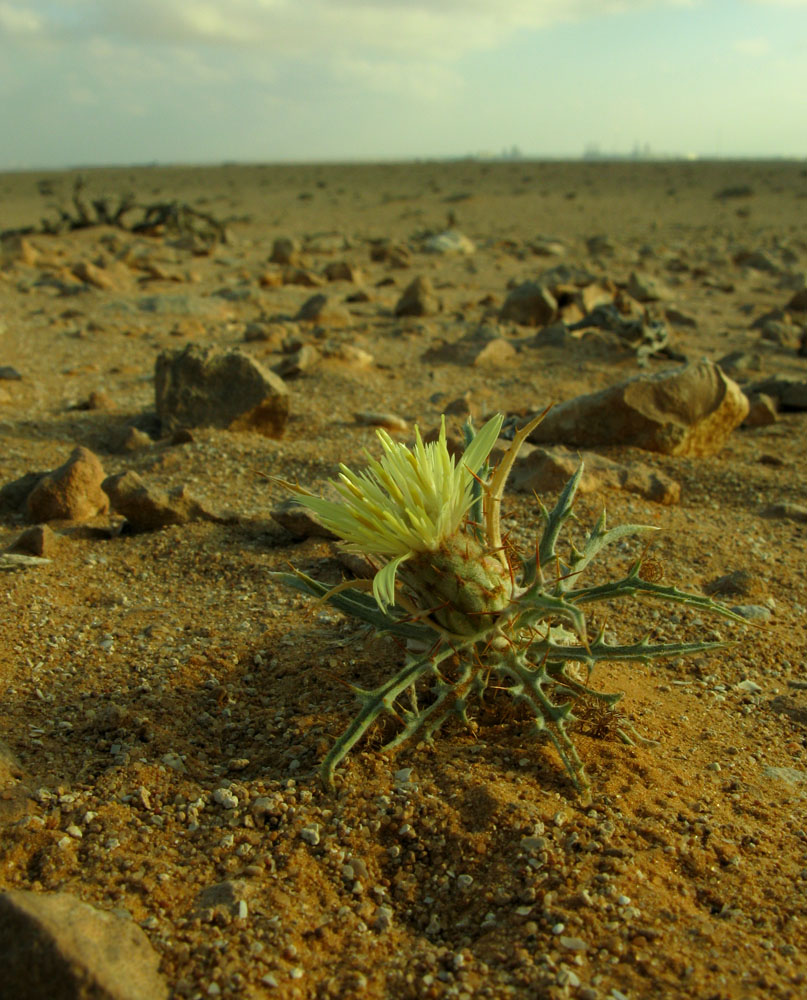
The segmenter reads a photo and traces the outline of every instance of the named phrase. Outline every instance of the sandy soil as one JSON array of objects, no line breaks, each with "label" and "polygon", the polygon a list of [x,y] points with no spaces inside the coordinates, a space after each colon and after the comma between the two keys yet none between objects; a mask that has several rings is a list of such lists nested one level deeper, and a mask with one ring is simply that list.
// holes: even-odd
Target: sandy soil
[{"label": "sandy soil", "polygon": [[[0,795],[0,887],[70,891],[101,908],[126,910],[149,934],[174,997],[367,997],[798,998],[807,990],[807,694],[805,524],[761,515],[770,503],[806,503],[805,413],[782,413],[773,426],[738,430],[718,456],[696,460],[601,448],[609,457],[641,459],[682,484],[681,504],[662,507],[618,489],[589,494],[577,506],[582,527],[607,506],[610,523],[640,520],[662,528],[653,553],[667,581],[698,591],[734,570],[750,570],[744,593],[724,598],[773,610],[764,630],[654,605],[623,606],[608,625],[623,636],[721,637],[729,643],[715,655],[601,671],[598,683],[627,693],[619,708],[659,746],[625,748],[608,729],[576,735],[594,785],[593,805],[581,806],[551,746],[526,738],[526,720],[494,697],[472,732],[449,726],[433,745],[381,756],[376,731],[338,771],[335,792],[321,789],[316,766],[356,709],[346,682],[372,686],[400,661],[397,647],[275,585],[267,574],[290,564],[334,582],[342,575],[331,542],[292,539],[268,513],[284,497],[266,477],[276,475],[319,489],[342,460],[357,467],[376,436],[354,413],[379,410],[432,429],[445,405],[468,391],[475,413],[523,414],[639,372],[636,357],[526,350],[498,365],[464,365],[426,353],[491,321],[509,286],[558,263],[579,264],[622,286],[636,268],[665,282],[673,305],[697,325],[671,324],[676,348],[692,360],[744,349],[759,356],[749,377],[779,373],[807,377],[807,360],[790,344],[764,343],[750,322],[791,298],[780,277],[807,269],[807,171],[801,164],[459,164],[124,169],[87,172],[90,190],[117,195],[131,188],[142,202],[178,198],[229,222],[231,241],[207,255],[109,227],[27,238],[34,255],[7,259],[0,273],[0,364],[16,367],[22,379],[0,381],[1,484],[63,463],[77,443],[93,449],[108,474],[134,469],[154,488],[186,487],[226,522],[200,522],[138,535],[117,532],[120,520],[106,515],[85,526],[59,524],[51,563],[2,575],[0,736],[23,764],[23,779]],[[243,340],[247,324],[263,316],[292,315],[317,288],[262,285],[274,239],[327,233],[346,239],[315,241],[303,260],[316,274],[338,259],[362,269],[364,283],[335,282],[322,289],[340,303],[363,288],[346,325],[296,329],[327,356],[290,383],[292,415],[282,440],[200,428],[179,445],[155,433],[153,371],[157,354],[192,341],[242,348],[270,366],[283,357],[276,342]],[[69,175],[0,175],[0,229],[36,224],[47,209],[42,184],[70,193]],[[444,305],[434,317],[396,319],[392,311],[404,287],[418,274],[429,275]],[[450,222],[477,243],[475,254],[457,257],[422,253],[418,237]],[[528,544],[539,521],[536,499],[512,493],[504,503],[512,535]],[[408,267],[370,258],[374,240],[410,247]],[[780,264],[778,275],[734,263],[741,250],[764,250]],[[26,526],[22,514],[0,511],[0,549],[10,545]],[[73,276],[79,262],[101,264],[111,281],[105,291]],[[117,442],[132,423],[155,434],[150,444],[122,453]],[[615,549],[597,570],[604,578],[625,570],[637,551]],[[564,242],[565,256],[539,256],[529,247],[540,235]],[[339,356],[346,343],[370,352],[375,362],[363,369]],[[585,240],[603,233],[613,252],[591,256]],[[79,409],[96,390],[108,397],[103,409]],[[715,198],[716,191],[745,186],[746,196]],[[503,337],[525,337],[531,331],[501,324]],[[157,296],[157,311],[143,311],[142,299]]]}]

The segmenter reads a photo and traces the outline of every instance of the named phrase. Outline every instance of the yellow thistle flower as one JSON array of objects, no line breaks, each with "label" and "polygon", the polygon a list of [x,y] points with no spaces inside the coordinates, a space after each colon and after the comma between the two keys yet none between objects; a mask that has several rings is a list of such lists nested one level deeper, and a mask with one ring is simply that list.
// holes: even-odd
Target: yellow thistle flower
[{"label": "yellow thistle flower", "polygon": [[368,468],[357,474],[340,464],[339,480],[333,483],[343,502],[330,501],[310,494],[299,487],[291,487],[298,496],[298,502],[314,512],[322,524],[347,542],[351,551],[380,556],[388,561],[373,580],[373,593],[382,611],[395,601],[395,580],[398,567],[416,553],[435,551],[460,529],[473,502],[472,487],[474,478],[484,464],[500,432],[503,416],[497,415],[484,425],[457,462],[448,451],[444,417],[437,441],[424,444],[418,428],[413,449],[395,441],[381,428],[377,432],[384,454],[379,461],[368,456]]}]

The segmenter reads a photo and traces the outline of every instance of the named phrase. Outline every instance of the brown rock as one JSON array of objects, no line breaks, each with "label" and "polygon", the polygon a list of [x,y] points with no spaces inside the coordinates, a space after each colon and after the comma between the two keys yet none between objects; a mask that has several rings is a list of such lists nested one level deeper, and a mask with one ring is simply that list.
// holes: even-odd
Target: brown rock
[{"label": "brown rock", "polygon": [[326,528],[318,521],[313,512],[304,507],[293,498],[289,498],[270,511],[270,517],[297,538],[318,537],[330,539],[338,538],[331,530]]},{"label": "brown rock", "polygon": [[431,315],[440,311],[441,305],[430,279],[424,276],[417,276],[406,288],[396,304],[394,312],[396,316],[420,316]]},{"label": "brown rock", "polygon": [[621,464],[594,453],[581,454],[560,449],[537,448],[516,460],[511,477],[511,484],[517,491],[543,493],[558,493],[575,473],[582,461],[584,465],[584,473],[577,491],[582,495],[596,492],[607,487],[617,488],[640,495],[656,503],[671,505],[680,502],[680,485],[669,477],[640,463]]},{"label": "brown rock", "polygon": [[41,893],[12,889],[0,895],[0,952],[3,956],[2,993],[15,1000],[162,1000],[168,996],[168,987],[158,972],[160,957],[153,949],[144,932],[132,921],[95,908],[66,893]]},{"label": "brown rock", "polygon": [[149,488],[136,472],[129,472],[109,477],[103,483],[103,488],[108,495],[114,510],[125,518],[134,532],[154,531],[167,526],[203,520],[218,522],[223,521],[189,495],[184,486],[167,493]]},{"label": "brown rock", "polygon": [[324,270],[324,274],[328,281],[345,281],[357,284],[362,284],[364,279],[362,272],[360,269],[346,261],[335,261],[329,263]]},{"label": "brown rock", "polygon": [[285,379],[295,378],[304,372],[316,366],[321,359],[321,353],[312,345],[305,344],[297,350],[291,353],[276,364],[272,366],[272,371],[276,374]]},{"label": "brown rock", "polygon": [[180,351],[164,352],[157,358],[155,376],[156,409],[163,426],[171,431],[181,427],[210,426],[227,428],[231,430],[251,430],[269,437],[279,437],[283,434],[289,414],[289,391],[280,378],[241,351],[227,351],[190,344]]},{"label": "brown rock", "polygon": [[473,361],[473,365],[479,367],[495,367],[508,364],[518,355],[514,345],[504,338],[496,338],[487,342],[479,351]]},{"label": "brown rock", "polygon": [[275,238],[269,260],[274,263],[290,265],[298,262],[300,254],[299,244],[295,239],[286,237]]},{"label": "brown rock", "polygon": [[795,293],[788,302],[786,308],[798,312],[807,312],[807,287],[795,292]]},{"label": "brown rock", "polygon": [[629,445],[667,454],[703,456],[714,454],[721,449],[729,435],[746,417],[750,405],[739,387],[711,362],[704,361],[649,376],[634,377],[598,392],[565,401],[554,407],[529,438],[536,443],[563,443],[583,446],[616,444]]},{"label": "brown rock", "polygon": [[114,279],[107,270],[85,260],[81,260],[72,267],[72,274],[86,284],[88,284],[100,290],[112,290],[116,287],[116,283]]},{"label": "brown rock", "polygon": [[23,531],[13,543],[6,550],[11,553],[25,554],[47,558],[52,558],[55,554],[58,543],[59,537],[47,524],[38,524]]},{"label": "brown rock", "polygon": [[544,326],[552,322],[557,313],[557,301],[550,291],[539,283],[529,281],[521,284],[511,291],[503,305],[500,314],[501,319],[512,321],[521,325],[534,326]]},{"label": "brown rock", "polygon": [[297,285],[307,287],[322,287],[325,283],[324,279],[313,271],[305,268],[297,267],[289,267],[284,270],[282,276],[282,283],[285,285]]},{"label": "brown rock", "polygon": [[352,321],[350,313],[342,306],[337,304],[327,295],[321,293],[310,297],[302,306],[294,319],[299,322],[305,322],[331,326],[348,326]]},{"label": "brown rock", "polygon": [[85,447],[77,447],[65,464],[45,475],[32,490],[26,501],[27,515],[32,522],[44,522],[60,519],[78,521],[86,521],[108,510],[108,498],[100,487],[104,477],[104,470],[98,458]]},{"label": "brown rock", "polygon": [[752,428],[772,425],[777,422],[777,416],[776,401],[770,396],[763,393],[752,393],[749,397],[749,411],[742,425],[744,427]]}]

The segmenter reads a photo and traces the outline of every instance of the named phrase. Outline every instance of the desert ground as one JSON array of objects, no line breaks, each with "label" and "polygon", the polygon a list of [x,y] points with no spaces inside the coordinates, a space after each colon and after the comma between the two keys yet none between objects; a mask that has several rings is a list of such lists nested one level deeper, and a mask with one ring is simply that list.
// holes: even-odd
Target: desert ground
[{"label": "desert ground", "polygon": [[[564,998],[611,1000],[799,998],[807,991],[807,560],[807,312],[793,307],[807,277],[807,167],[804,163],[458,162],[364,165],[145,167],[81,171],[80,208],[72,199],[77,172],[0,174],[0,546],[3,556],[0,633],[0,891],[74,896],[143,933],[155,971],[150,994],[186,998]],[[379,452],[376,424],[404,442],[423,432],[500,412],[519,420],[565,400],[708,358],[743,389],[779,377],[794,389],[749,424],[735,427],[714,453],[667,454],[616,441],[571,449],[646,469],[676,485],[660,500],[596,476],[576,504],[575,538],[606,509],[609,521],[655,525],[650,559],[663,581],[746,609],[747,624],[647,600],[609,606],[607,625],[619,637],[723,641],[708,654],[598,667],[593,685],[625,694],[617,712],[655,745],[623,746],[612,724],[579,723],[574,738],[592,783],[590,802],[578,796],[551,743],[534,738],[523,714],[496,691],[473,711],[472,727],[450,722],[427,744],[382,751],[396,721],[374,727],[323,788],[318,765],[358,709],[350,684],[371,688],[401,664],[399,645],[279,584],[270,574],[292,566],[333,585],[351,574],[336,542],[274,514],[288,498],[273,476],[325,493],[341,461],[355,470]],[[280,375],[288,391],[288,419],[276,434],[217,426],[170,427],[155,411],[155,362],[191,343],[242,352]],[[61,468],[79,445],[95,455],[106,478],[136,472],[150,492],[194,499],[167,525],[138,525],[102,499],[69,517],[48,517],[30,503],[38,475]],[[640,320],[664,325],[666,349],[647,353],[611,335],[541,337],[541,326],[513,322],[502,309],[512,289],[562,265],[570,269],[553,322],[580,326],[586,287]],[[504,521],[515,542],[529,552],[542,512],[530,489],[504,496]],[[74,983],[63,996],[148,997],[120,955],[100,994]],[[639,538],[608,548],[593,571],[598,581],[624,574],[646,542]],[[202,213],[132,231],[143,206],[177,203]],[[429,279],[420,316],[398,306],[413,279]],[[108,219],[128,192],[136,208],[106,223],[91,202],[106,197]],[[50,996],[22,978],[14,997]]]}]

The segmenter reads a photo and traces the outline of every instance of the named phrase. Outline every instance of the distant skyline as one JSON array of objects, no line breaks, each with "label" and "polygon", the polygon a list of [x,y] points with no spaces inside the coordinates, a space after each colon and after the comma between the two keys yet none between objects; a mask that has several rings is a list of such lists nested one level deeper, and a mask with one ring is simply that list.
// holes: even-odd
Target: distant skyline
[{"label": "distant skyline", "polygon": [[526,158],[580,157],[588,150],[610,155],[646,149],[656,155],[715,157],[807,157],[807,0],[0,0],[0,170],[145,163],[184,163],[397,160],[503,154],[515,148]]}]

